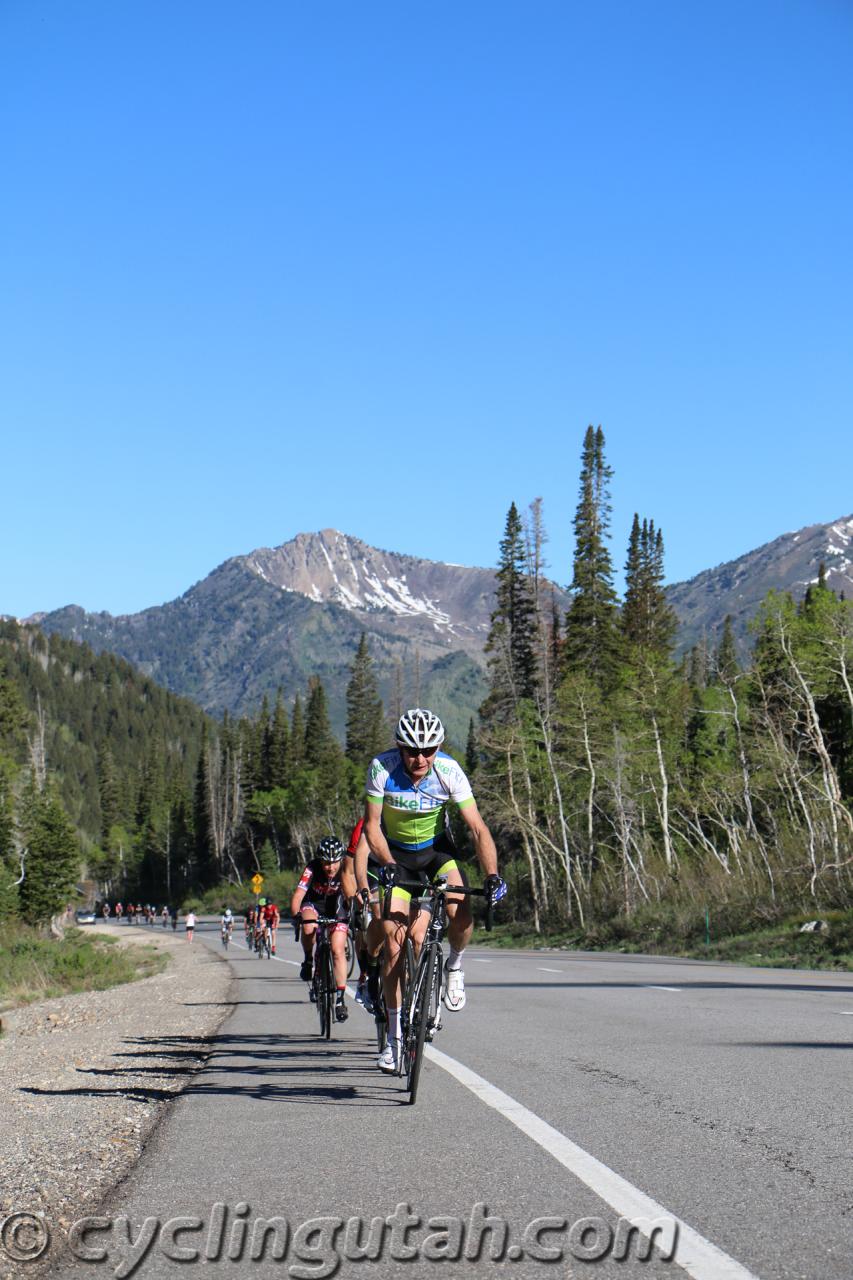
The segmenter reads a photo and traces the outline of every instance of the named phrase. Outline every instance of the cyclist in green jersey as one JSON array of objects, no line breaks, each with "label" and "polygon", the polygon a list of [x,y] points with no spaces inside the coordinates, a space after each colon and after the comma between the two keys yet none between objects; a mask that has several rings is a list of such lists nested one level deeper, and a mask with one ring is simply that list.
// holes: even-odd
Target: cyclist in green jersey
[{"label": "cyclist in green jersey", "polygon": [[[388,1017],[388,1043],[377,1064],[382,1071],[395,1072],[399,1063],[402,954],[407,928],[417,948],[423,937],[429,915],[419,912],[410,892],[393,886],[395,878],[426,884],[445,874],[450,885],[465,884],[446,825],[447,804],[455,802],[471,836],[485,879],[485,885],[493,906],[506,895],[507,886],[498,874],[495,842],[477,807],[468,779],[458,762],[438,750],[445,737],[440,719],[431,711],[413,707],[400,718],[396,731],[396,749],[379,755],[370,763],[366,791],[365,833],[370,850],[380,865],[380,880],[391,898],[385,932],[384,992]],[[446,1009],[459,1012],[466,1003],[462,957],[474,927],[467,897],[448,898],[448,929],[449,955],[446,963],[443,999]]]}]

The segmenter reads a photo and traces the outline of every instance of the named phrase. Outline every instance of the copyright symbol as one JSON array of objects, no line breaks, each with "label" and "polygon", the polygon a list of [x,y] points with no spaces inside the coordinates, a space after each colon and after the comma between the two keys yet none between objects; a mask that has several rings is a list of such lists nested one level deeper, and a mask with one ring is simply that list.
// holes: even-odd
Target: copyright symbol
[{"label": "copyright symbol", "polygon": [[50,1244],[50,1234],[47,1225],[42,1218],[31,1212],[16,1212],[6,1217],[0,1224],[0,1246],[11,1259],[23,1262],[35,1260],[44,1254]]}]

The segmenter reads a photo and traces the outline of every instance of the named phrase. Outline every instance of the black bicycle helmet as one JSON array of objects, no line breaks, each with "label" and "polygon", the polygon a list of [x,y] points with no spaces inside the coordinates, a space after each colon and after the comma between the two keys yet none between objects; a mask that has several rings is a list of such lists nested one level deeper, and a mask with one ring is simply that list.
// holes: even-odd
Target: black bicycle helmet
[{"label": "black bicycle helmet", "polygon": [[345,851],[342,843],[337,837],[331,836],[327,836],[322,839],[317,847],[316,856],[323,862],[330,863],[339,860],[343,857]]}]

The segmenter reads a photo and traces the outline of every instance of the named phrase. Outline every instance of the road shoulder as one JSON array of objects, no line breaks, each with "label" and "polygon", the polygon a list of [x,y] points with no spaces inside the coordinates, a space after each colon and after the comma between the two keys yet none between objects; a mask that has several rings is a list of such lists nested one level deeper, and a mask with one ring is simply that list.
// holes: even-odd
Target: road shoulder
[{"label": "road shoulder", "polygon": [[[62,1243],[72,1222],[92,1211],[134,1166],[173,1098],[181,1093],[209,1053],[209,1040],[231,1009],[231,970],[216,953],[197,942],[190,946],[184,937],[149,928],[98,925],[98,933],[109,932],[125,945],[153,944],[169,956],[165,971],[134,983],[47,1000],[4,1014],[4,1035],[0,1041],[0,1091],[4,1098],[3,1124],[0,1128],[0,1166],[3,1170],[0,1219],[7,1223],[0,1255],[0,1276],[37,1275]],[[37,1215],[52,1244],[39,1263],[9,1260],[15,1246],[8,1216],[18,1214]],[[33,1237],[33,1224],[21,1224],[21,1245]]]}]

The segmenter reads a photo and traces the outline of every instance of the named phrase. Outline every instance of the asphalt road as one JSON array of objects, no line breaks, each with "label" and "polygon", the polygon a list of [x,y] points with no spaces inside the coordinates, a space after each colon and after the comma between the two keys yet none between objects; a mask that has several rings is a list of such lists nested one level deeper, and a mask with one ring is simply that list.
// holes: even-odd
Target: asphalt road
[{"label": "asphalt road", "polygon": [[[467,1008],[446,1023],[424,1068],[416,1107],[407,1106],[401,1082],[376,1071],[372,1020],[350,1000],[350,1016],[325,1044],[296,966],[299,954],[288,930],[282,930],[277,960],[263,961],[232,945],[235,1007],[216,1040],[210,1060],[161,1124],[135,1171],[103,1210],[106,1219],[77,1244],[106,1255],[100,1262],[64,1262],[61,1275],[184,1277],[198,1266],[214,1276],[357,1276],[367,1280],[468,1276],[647,1278],[849,1280],[853,1274],[853,975],[742,968],[689,961],[594,954],[469,950],[466,959]],[[662,1220],[656,1253],[643,1262],[646,1245],[624,1225],[635,1216]],[[178,1008],[164,1011],[176,1063],[187,1051]],[[194,945],[220,946],[215,925],[199,930]]]}]

